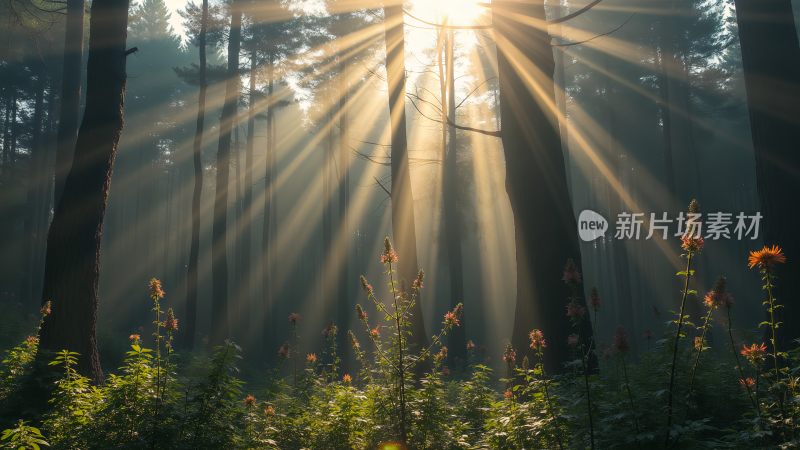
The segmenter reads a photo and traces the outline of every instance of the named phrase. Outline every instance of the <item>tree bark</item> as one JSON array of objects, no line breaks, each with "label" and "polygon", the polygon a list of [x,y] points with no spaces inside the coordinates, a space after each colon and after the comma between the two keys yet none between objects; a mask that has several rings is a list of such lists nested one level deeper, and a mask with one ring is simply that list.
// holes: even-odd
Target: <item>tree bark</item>
[{"label": "tree bark", "polygon": [[45,268],[43,302],[52,300],[52,313],[44,320],[41,331],[38,358],[49,358],[53,352],[66,349],[80,353],[78,371],[101,383],[103,376],[100,364],[96,338],[96,324],[102,228],[117,146],[123,126],[123,111],[126,80],[126,43],[129,0],[96,0],[92,3],[87,81],[86,109],[76,142],[73,164],[66,177],[62,195],[56,206],[55,213],[49,232]]},{"label": "tree bark", "polygon": [[[400,280],[411,283],[419,268],[417,255],[414,208],[408,156],[408,147],[406,131],[405,90],[405,67],[404,34],[402,2],[394,1],[384,7],[384,28],[386,52],[386,65],[389,100],[391,147],[390,155],[391,163],[391,202],[393,243],[399,255],[399,265],[398,274]],[[413,335],[410,341],[414,346],[422,346],[427,340],[421,306],[419,298],[411,310],[412,320],[411,330]]]},{"label": "tree bark", "polygon": [[[577,226],[568,192],[564,160],[555,112],[554,73],[554,59],[545,21],[543,0],[513,1],[503,0],[493,3],[495,31],[498,51],[498,68],[502,124],[502,140],[506,162],[506,188],[514,217],[517,270],[517,300],[512,339],[512,343],[518,351],[529,349],[528,332],[534,328],[542,329],[548,341],[548,350],[545,354],[545,365],[549,371],[561,371],[570,353],[566,341],[573,328],[564,313],[570,291],[562,280],[562,269],[567,259],[572,258],[580,268],[580,253],[577,235]],[[585,319],[580,331],[586,343],[591,339],[591,325]],[[582,294],[580,301],[585,304]]]},{"label": "tree bark", "polygon": [[58,125],[55,170],[54,204],[57,204],[63,190],[65,178],[68,172],[73,156],[79,126],[84,37],[84,0],[67,0],[63,65],[59,119]]},{"label": "tree bark", "polygon": [[208,0],[203,0],[202,7],[200,30],[198,38],[199,60],[199,82],[198,105],[196,124],[196,129],[193,141],[192,155],[194,172],[194,182],[191,209],[191,236],[188,267],[186,282],[185,316],[183,334],[183,347],[189,350],[193,350],[196,332],[198,284],[200,218],[201,198],[203,186],[203,175],[202,152],[206,96],[207,90],[207,74],[206,41],[208,18]]},{"label": "tree bark", "polygon": [[231,132],[236,119],[240,81],[239,72],[239,56],[241,40],[241,30],[242,12],[240,0],[233,0],[231,7],[231,24],[228,45],[227,77],[224,102],[220,120],[218,149],[216,167],[216,192],[214,206],[212,232],[212,322],[211,345],[220,345],[230,336],[228,302],[229,291],[228,286],[228,262],[227,247],[228,191],[231,147]]},{"label": "tree bark", "polygon": [[800,138],[800,49],[790,0],[736,0],[735,4],[741,50],[748,109],[756,163],[756,179],[763,223],[763,241],[769,245],[777,244],[783,247],[790,263],[776,269],[780,279],[777,284],[776,296],[785,307],[777,311],[783,324],[779,331],[779,342],[785,346],[800,335],[800,308],[791,300],[800,287],[800,264],[796,263],[800,255],[800,210],[794,206],[796,193],[800,191],[800,157],[796,145]]},{"label": "tree bark", "polygon": [[[451,309],[464,300],[463,275],[463,263],[461,243],[461,226],[458,181],[457,130],[452,124],[456,123],[454,36],[453,29],[446,31],[445,43],[447,107],[448,121],[447,151],[443,162],[443,205],[445,232],[445,237],[450,283],[450,305]],[[462,325],[453,329],[448,337],[449,353],[453,360],[462,362],[466,360],[466,340],[464,316],[462,316]]]}]

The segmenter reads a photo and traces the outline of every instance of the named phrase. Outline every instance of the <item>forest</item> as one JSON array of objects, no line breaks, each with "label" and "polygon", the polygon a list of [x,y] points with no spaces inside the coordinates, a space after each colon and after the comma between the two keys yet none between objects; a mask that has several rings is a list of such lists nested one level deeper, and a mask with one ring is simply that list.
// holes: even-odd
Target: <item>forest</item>
[{"label": "forest", "polygon": [[379,450],[536,449],[800,449],[800,44],[800,0],[0,0],[0,449],[348,449]]}]

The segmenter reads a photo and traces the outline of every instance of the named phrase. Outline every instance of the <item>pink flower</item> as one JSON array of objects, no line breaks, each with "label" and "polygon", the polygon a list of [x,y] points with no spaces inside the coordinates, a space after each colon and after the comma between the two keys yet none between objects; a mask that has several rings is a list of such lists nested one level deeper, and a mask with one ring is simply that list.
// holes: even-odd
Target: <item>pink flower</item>
[{"label": "pink flower", "polygon": [[289,356],[290,352],[290,348],[288,344],[289,343],[285,343],[279,347],[278,354],[282,359],[287,359]]},{"label": "pink flower", "polygon": [[704,245],[704,239],[701,237],[697,237],[691,232],[686,232],[681,238],[681,246],[683,250],[689,253],[697,253],[701,251]]},{"label": "pink flower", "polygon": [[169,307],[167,314],[164,324],[165,329],[173,332],[178,330],[178,320],[175,316],[173,309]]},{"label": "pink flower", "polygon": [[475,343],[471,340],[468,340],[466,344],[466,349],[469,351],[474,350],[476,346],[475,347]]},{"label": "pink flower", "polygon": [[365,292],[368,295],[372,295],[374,291],[372,285],[368,283],[367,278],[366,280],[365,276],[361,275],[360,280],[362,288]]},{"label": "pink flower", "polygon": [[546,347],[546,341],[541,330],[537,329],[533,329],[529,334],[530,348],[536,350],[540,350]]},{"label": "pink flower", "polygon": [[376,327],[370,330],[370,336],[374,338],[376,338],[380,336],[380,326],[376,326]]},{"label": "pink flower", "polygon": [[512,399],[513,398],[513,394],[511,390],[506,390],[503,395],[506,400]]},{"label": "pink flower", "polygon": [[463,307],[463,305],[459,303],[452,311],[448,311],[444,316],[443,324],[448,327],[455,326],[460,326],[460,317]]},{"label": "pink flower", "polygon": [[505,363],[510,367],[514,367],[516,360],[516,352],[510,344],[508,344],[503,354],[502,358]]},{"label": "pink flower", "polygon": [[394,263],[398,261],[398,257],[397,253],[393,249],[388,237],[386,237],[384,241],[384,251],[381,255],[380,258],[381,263],[386,264]]},{"label": "pink flower", "polygon": [[298,313],[292,313],[288,316],[288,320],[290,324],[294,326],[295,325],[300,321],[301,317]]},{"label": "pink flower", "polygon": [[412,289],[419,290],[421,290],[424,286],[423,280],[424,278],[424,272],[420,269],[417,276],[412,283]]}]

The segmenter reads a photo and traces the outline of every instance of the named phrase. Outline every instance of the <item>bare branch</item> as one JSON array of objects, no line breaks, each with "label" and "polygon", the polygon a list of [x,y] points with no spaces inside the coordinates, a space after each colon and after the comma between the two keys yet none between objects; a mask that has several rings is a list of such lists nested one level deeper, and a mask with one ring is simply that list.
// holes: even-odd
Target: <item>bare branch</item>
[{"label": "bare branch", "polygon": [[578,45],[590,42],[594,40],[602,37],[607,36],[619,30],[623,27],[634,17],[635,13],[633,13],[624,21],[620,25],[609,31],[601,34],[596,35],[592,37],[581,41],[573,42],[558,44],[552,44],[553,46],[558,47],[565,47]]}]

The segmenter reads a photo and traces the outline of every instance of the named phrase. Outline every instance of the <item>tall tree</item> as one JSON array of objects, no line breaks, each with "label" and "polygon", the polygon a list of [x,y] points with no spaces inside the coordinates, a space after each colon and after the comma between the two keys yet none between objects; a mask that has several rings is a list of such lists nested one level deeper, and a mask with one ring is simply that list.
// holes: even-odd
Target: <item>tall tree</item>
[{"label": "tall tree", "polygon": [[66,177],[62,195],[56,206],[53,220],[49,232],[45,268],[43,302],[52,301],[52,312],[44,321],[40,332],[39,359],[65,348],[81,354],[78,370],[98,382],[103,378],[97,347],[96,332],[100,249],[104,217],[116,151],[123,125],[123,110],[126,79],[128,0],[94,0],[91,11],[86,104],[85,113],[78,133],[72,166]]},{"label": "tall tree", "polygon": [[[567,186],[564,159],[555,111],[554,72],[554,59],[546,24],[543,0],[510,1],[502,0],[493,3],[493,19],[498,52],[498,68],[502,130],[501,135],[506,162],[506,188],[514,217],[517,272],[517,301],[511,343],[518,349],[528,349],[528,332],[535,327],[541,329],[548,338],[548,350],[545,363],[549,370],[562,370],[561,363],[568,358],[567,336],[572,332],[570,322],[565,315],[566,299],[572,294],[562,280],[562,268],[569,257],[580,267],[580,255],[576,223]],[[585,320],[582,332],[585,339],[591,338],[591,326]]]},{"label": "tall tree", "polygon": [[216,189],[213,214],[212,237],[212,310],[213,322],[211,340],[212,344],[220,344],[229,336],[228,309],[228,274],[227,237],[228,191],[231,144],[231,133],[236,120],[240,86],[239,65],[240,56],[242,15],[241,0],[234,0],[231,4],[231,19],[228,46],[227,78],[225,84],[225,97],[220,119],[218,148],[216,164]]},{"label": "tall tree", "polygon": [[64,180],[68,171],[77,136],[80,113],[80,106],[84,37],[84,0],[67,0],[63,63],[62,72],[59,120],[58,125],[55,176],[54,201],[57,202],[60,197],[63,188]]},{"label": "tall tree", "polygon": [[[763,239],[765,243],[781,245],[790,259],[800,257],[800,211],[793,206],[795,193],[800,192],[800,156],[796,145],[800,138],[800,46],[790,0],[736,0],[735,5],[752,139],[755,152],[757,186],[763,220]],[[781,319],[784,324],[779,340],[785,344],[800,336],[800,307],[790,299],[800,286],[800,264],[788,264],[781,271],[776,295],[784,306]]]},{"label": "tall tree", "polygon": [[[401,0],[394,0],[384,5],[384,29],[386,53],[386,66],[389,101],[391,147],[390,155],[391,163],[391,204],[393,241],[401,259],[399,263],[399,278],[410,283],[414,278],[418,269],[414,208],[408,156],[408,144],[406,130],[405,91],[405,55],[403,5]],[[412,332],[417,345],[424,343],[426,335],[420,300],[412,308]]]},{"label": "tall tree", "polygon": [[188,267],[187,268],[184,328],[182,345],[189,349],[193,348],[196,331],[200,234],[200,208],[203,183],[203,174],[202,151],[205,116],[205,105],[208,82],[207,77],[207,68],[206,45],[209,17],[209,9],[208,0],[202,0],[199,28],[196,39],[199,56],[198,74],[199,84],[196,126],[192,149],[192,157],[194,173],[194,183],[192,195],[191,216],[191,235]]},{"label": "tall tree", "polygon": [[[445,156],[442,162],[443,166],[442,175],[445,240],[450,281],[450,309],[455,308],[457,304],[464,301],[463,264],[461,241],[461,207],[459,203],[457,138],[456,121],[455,74],[455,33],[453,29],[449,29],[444,32],[446,71],[446,80],[445,87],[447,102],[447,144]],[[454,328],[448,338],[451,357],[466,361],[466,339],[465,326]]]}]

